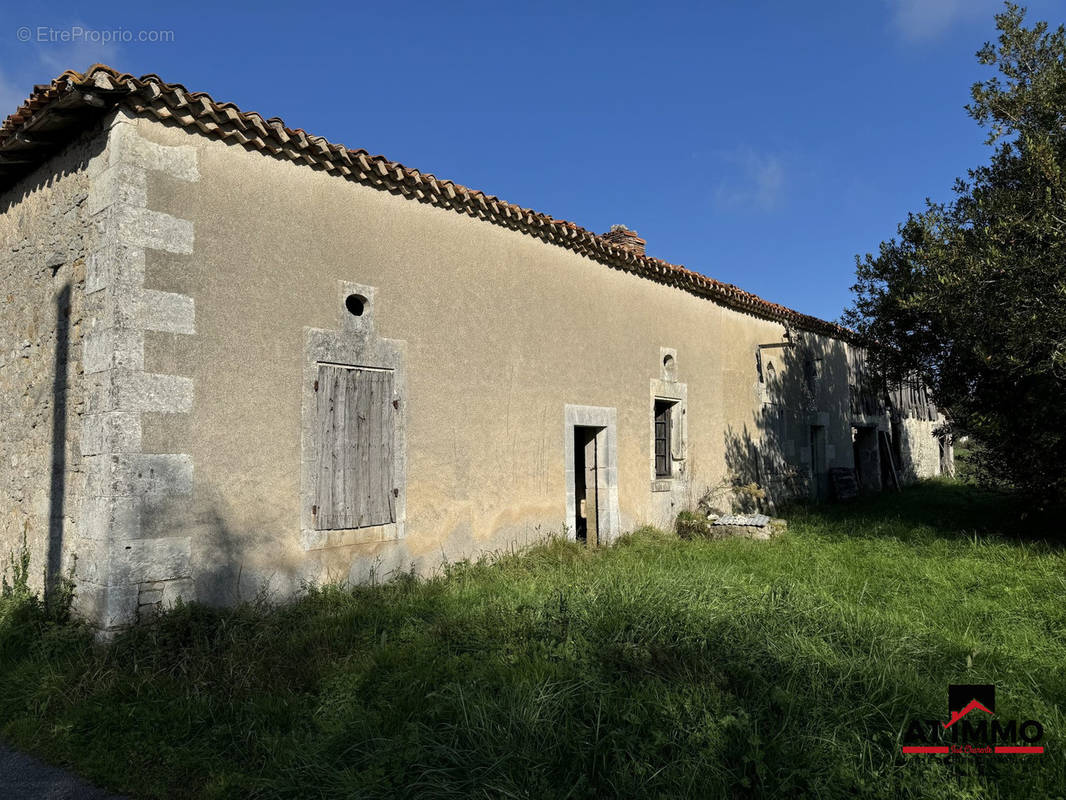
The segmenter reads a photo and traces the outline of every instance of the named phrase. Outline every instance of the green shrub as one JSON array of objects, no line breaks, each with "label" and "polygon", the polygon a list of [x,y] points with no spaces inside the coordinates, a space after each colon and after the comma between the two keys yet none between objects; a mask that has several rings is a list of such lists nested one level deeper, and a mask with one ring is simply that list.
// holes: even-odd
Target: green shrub
[{"label": "green shrub", "polygon": [[[29,587],[29,569],[31,557],[24,532],[18,552],[10,552],[0,578],[0,599],[7,601],[25,600],[35,595]],[[9,572],[11,576],[11,582],[7,581]]]},{"label": "green shrub", "polygon": [[44,598],[30,586],[29,579],[31,563],[31,554],[24,534],[17,550],[9,554],[0,576],[0,649],[26,646],[37,639],[45,627],[66,626],[71,620],[71,609],[75,590],[73,563],[68,575],[57,577],[49,587],[46,574]]},{"label": "green shrub", "polygon": [[675,522],[675,531],[681,539],[710,538],[712,533],[712,526],[706,515],[698,511],[684,510],[678,513]]}]

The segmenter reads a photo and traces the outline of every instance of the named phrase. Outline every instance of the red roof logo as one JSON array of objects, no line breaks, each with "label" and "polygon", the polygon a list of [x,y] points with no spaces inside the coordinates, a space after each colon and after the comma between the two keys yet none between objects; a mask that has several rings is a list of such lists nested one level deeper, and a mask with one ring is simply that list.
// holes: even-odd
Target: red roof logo
[{"label": "red roof logo", "polygon": [[944,729],[948,729],[972,711],[976,710],[980,710],[990,714],[994,713],[977,700],[973,699],[962,709],[957,711],[953,711],[949,722],[943,724]]}]

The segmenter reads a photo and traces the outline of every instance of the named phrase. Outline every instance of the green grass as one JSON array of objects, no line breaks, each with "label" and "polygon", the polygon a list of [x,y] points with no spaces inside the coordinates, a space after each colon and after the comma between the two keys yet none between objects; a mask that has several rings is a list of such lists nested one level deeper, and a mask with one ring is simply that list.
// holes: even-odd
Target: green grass
[{"label": "green grass", "polygon": [[[1007,498],[956,485],[930,484],[845,507],[794,510],[788,533],[772,542],[691,540],[643,530],[598,553],[559,541],[494,563],[456,565],[432,581],[403,580],[379,587],[316,589],[292,604],[221,611],[181,607],[101,650],[77,627],[46,624],[10,599],[0,604],[0,736],[109,787],[143,797],[831,797],[912,798],[1054,797],[1066,794],[1062,701],[1066,699],[1066,554],[1052,545],[1012,535],[1017,516]],[[1041,720],[1047,731],[1044,756],[907,756],[900,754],[901,737],[911,717],[946,719],[947,683],[996,683],[999,715]]]}]

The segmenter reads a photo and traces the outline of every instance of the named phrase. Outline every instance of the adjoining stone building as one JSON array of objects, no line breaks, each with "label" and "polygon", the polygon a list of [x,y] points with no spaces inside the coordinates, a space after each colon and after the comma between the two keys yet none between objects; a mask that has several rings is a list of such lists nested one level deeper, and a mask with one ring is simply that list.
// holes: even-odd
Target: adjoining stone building
[{"label": "adjoining stone building", "polygon": [[0,303],[0,546],[11,551],[25,534],[35,562],[55,576],[76,558],[77,607],[105,630],[116,629],[176,597],[227,604],[266,588],[284,596],[306,581],[362,580],[529,543],[552,532],[604,543],[642,522],[668,526],[677,512],[723,482],[752,479],[779,500],[790,494],[830,495],[829,469],[856,467],[863,486],[877,489],[895,464],[901,481],[950,470],[950,448],[936,438],[937,414],[924,397],[877,392],[845,330],[645,254],[644,240],[621,227],[601,235],[358,150],[351,150],[152,76],[134,77],[99,66],[42,85],[0,128]]}]

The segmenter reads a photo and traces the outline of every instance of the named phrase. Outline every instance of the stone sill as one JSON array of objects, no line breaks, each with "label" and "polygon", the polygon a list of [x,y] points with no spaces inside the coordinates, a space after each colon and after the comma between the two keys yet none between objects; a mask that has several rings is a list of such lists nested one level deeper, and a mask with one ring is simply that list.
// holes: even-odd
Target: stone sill
[{"label": "stone sill", "polygon": [[401,523],[390,523],[392,524],[354,529],[326,530],[304,530],[301,534],[305,550],[314,550],[393,541],[403,538],[403,527]]},{"label": "stone sill", "polygon": [[663,479],[656,479],[651,482],[651,492],[655,493],[658,492],[668,492],[672,490],[674,483],[674,479],[670,478],[665,478]]}]

